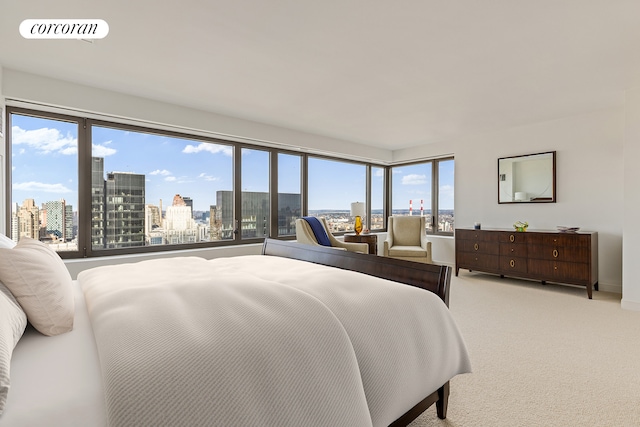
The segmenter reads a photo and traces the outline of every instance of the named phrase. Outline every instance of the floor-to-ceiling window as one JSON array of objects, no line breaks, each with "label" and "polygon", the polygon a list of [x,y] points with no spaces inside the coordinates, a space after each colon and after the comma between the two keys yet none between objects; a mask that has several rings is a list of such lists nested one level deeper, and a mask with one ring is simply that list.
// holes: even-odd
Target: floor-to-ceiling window
[{"label": "floor-to-ceiling window", "polygon": [[444,158],[395,166],[391,168],[392,215],[413,215],[426,217],[426,232],[436,234],[452,234],[454,227],[454,199],[453,195],[454,185],[454,158]]},{"label": "floor-to-ceiling window", "polygon": [[311,216],[324,217],[332,233],[352,231],[354,226],[354,220],[351,216],[351,202],[366,202],[366,165],[317,157],[308,157],[308,211]]},{"label": "floor-to-ceiling window", "polygon": [[370,201],[370,216],[367,222],[368,228],[372,231],[377,231],[385,229],[386,225],[385,214],[386,182],[386,177],[385,168],[373,166],[371,168],[370,186],[371,190]]},{"label": "floor-to-ceiling window", "polygon": [[325,217],[334,235],[353,231],[352,202],[362,202],[365,206],[364,226],[374,232],[386,230],[386,217],[392,214],[429,215],[428,232],[450,233],[453,228],[453,158],[439,159],[393,167],[272,148],[150,127],[9,107],[7,113],[9,128],[7,153],[10,157],[7,179],[11,186],[8,195],[8,229],[16,242],[23,236],[36,238],[52,246],[64,257],[100,256],[181,248],[257,242],[266,237],[295,238],[295,220],[304,215]]},{"label": "floor-to-ceiling window", "polygon": [[92,235],[91,246],[93,250],[166,245],[178,245],[221,240],[233,238],[233,206],[224,205],[233,202],[226,197],[233,189],[233,148],[228,145],[218,144],[179,137],[168,134],[158,134],[127,127],[116,127],[94,124],[91,128],[91,153]]},{"label": "floor-to-ceiling window", "polygon": [[277,221],[278,227],[277,232],[277,236],[295,236],[295,221],[302,216],[302,156],[298,155],[283,153],[278,153],[277,160],[277,168],[278,172],[277,181],[278,187],[277,196],[278,212]]},{"label": "floor-to-ceiling window", "polygon": [[241,148],[241,153],[241,185],[242,189],[241,194],[241,237],[244,239],[269,237],[270,233],[270,162],[268,151],[245,148]]},{"label": "floor-to-ceiling window", "polygon": [[10,210],[8,235],[16,242],[23,237],[27,237],[45,242],[57,251],[71,253],[79,251],[78,236],[83,231],[78,229],[79,174],[78,167],[78,153],[80,120],[51,114],[42,115],[10,114],[8,122],[10,138]]}]

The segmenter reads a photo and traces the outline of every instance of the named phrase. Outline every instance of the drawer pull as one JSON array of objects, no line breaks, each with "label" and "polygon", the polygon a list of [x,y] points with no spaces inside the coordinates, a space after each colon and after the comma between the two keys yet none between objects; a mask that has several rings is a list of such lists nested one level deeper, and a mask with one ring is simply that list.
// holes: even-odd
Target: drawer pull
[{"label": "drawer pull", "polygon": [[553,252],[553,257],[556,258],[558,257],[558,253],[557,249],[554,249]]},{"label": "drawer pull", "polygon": [[477,250],[479,249],[479,247],[478,243],[475,243],[474,246],[474,250],[478,251]]},{"label": "drawer pull", "polygon": [[510,240],[510,242],[514,242],[515,241],[515,237],[512,233],[509,238]]},{"label": "drawer pull", "polygon": [[515,262],[512,258],[512,260],[510,260],[510,267],[514,267],[515,266]]}]

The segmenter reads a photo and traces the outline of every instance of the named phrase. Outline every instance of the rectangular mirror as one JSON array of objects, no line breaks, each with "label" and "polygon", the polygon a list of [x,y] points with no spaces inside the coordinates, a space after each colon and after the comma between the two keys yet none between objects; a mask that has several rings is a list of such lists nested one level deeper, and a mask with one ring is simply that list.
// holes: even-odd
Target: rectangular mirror
[{"label": "rectangular mirror", "polygon": [[498,203],[556,203],[556,151],[549,152],[500,158],[498,160]]}]

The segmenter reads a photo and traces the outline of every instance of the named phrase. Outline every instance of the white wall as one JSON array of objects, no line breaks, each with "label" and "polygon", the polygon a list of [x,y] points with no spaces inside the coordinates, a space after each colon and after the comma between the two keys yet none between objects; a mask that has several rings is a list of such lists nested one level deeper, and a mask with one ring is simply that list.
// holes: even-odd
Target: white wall
[{"label": "white wall", "polygon": [[[557,225],[578,226],[583,230],[597,231],[599,239],[599,284],[602,291],[622,292],[623,181],[625,114],[624,108],[615,108],[567,118],[467,137],[446,143],[428,145],[394,152],[394,162],[451,153],[455,155],[455,227],[472,227],[475,222],[481,222],[483,228],[501,228],[510,229],[515,221],[527,221],[532,229],[555,230]],[[542,152],[557,150],[557,203],[527,204],[497,204],[498,183],[497,159],[501,157]],[[434,239],[434,259],[449,261],[454,259],[452,240]]]},{"label": "white wall", "polygon": [[17,71],[4,68],[0,93],[6,98],[45,104],[116,117],[139,120],[144,122],[169,125],[185,129],[200,131],[215,137],[212,133],[250,142],[263,142],[287,148],[296,149],[302,146],[312,151],[383,163],[390,162],[392,155],[391,151],[260,123],[202,111],[105,90]]},{"label": "white wall", "polygon": [[624,219],[623,262],[623,292],[622,307],[640,311],[640,269],[638,265],[640,258],[640,168],[638,164],[640,157],[640,89],[627,91],[626,106],[626,131],[624,149]]}]

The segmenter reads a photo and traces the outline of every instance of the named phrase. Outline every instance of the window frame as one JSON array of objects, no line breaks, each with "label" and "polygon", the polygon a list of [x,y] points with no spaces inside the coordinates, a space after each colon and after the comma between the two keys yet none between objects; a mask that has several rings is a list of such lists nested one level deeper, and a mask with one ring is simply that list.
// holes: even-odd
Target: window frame
[{"label": "window frame", "polygon": [[[370,194],[371,170],[371,163],[359,162],[354,160],[338,158],[325,155],[311,154],[307,154],[305,163],[304,174],[306,178],[306,184],[305,193],[307,196],[305,199],[307,203],[306,204],[307,209],[304,210],[304,215],[309,215],[308,202],[310,191],[308,187],[309,181],[309,160],[313,159],[331,161],[339,163],[347,163],[365,167],[365,214],[366,218],[370,218],[371,212]],[[332,235],[337,236],[342,236],[345,234],[354,233],[353,229],[344,231],[331,231]],[[384,231],[386,231],[386,219],[385,222],[385,226]],[[382,168],[384,166],[375,165]],[[380,232],[384,230],[376,230]],[[353,200],[354,202],[359,200]],[[348,207],[350,210],[350,205]]]},{"label": "window frame", "polygon": [[[439,203],[439,163],[445,161],[454,161],[454,168],[455,166],[455,161],[454,156],[447,156],[424,160],[420,160],[393,164],[389,169],[388,182],[388,187],[389,197],[387,197],[387,201],[389,204],[389,212],[391,212],[393,196],[393,169],[408,166],[423,164],[431,164],[431,224],[431,231],[427,231],[427,235],[454,236],[454,226],[450,232],[444,231],[439,231],[437,225],[438,225]],[[455,207],[454,209],[454,220],[455,218]]]},{"label": "window frame", "polygon": [[[270,223],[269,237],[285,240],[295,240],[295,235],[279,235],[277,223],[278,219],[278,153],[300,156],[301,217],[308,214],[309,183],[308,176],[309,158],[315,158],[338,162],[349,163],[365,167],[366,216],[371,219],[371,179],[372,168],[383,168],[385,177],[383,185],[384,193],[384,228],[374,232],[386,232],[386,220],[389,210],[388,196],[389,190],[389,165],[346,159],[334,156],[303,152],[302,150],[276,148],[257,144],[253,144],[200,135],[193,133],[157,128],[147,124],[142,125],[120,122],[116,120],[83,116],[82,111],[77,114],[66,114],[14,106],[6,106],[5,113],[7,126],[6,161],[5,177],[6,181],[6,212],[10,212],[6,219],[7,230],[11,230],[12,179],[11,166],[11,130],[13,114],[74,123],[78,126],[78,200],[77,204],[78,222],[78,250],[58,252],[61,257],[66,259],[102,257],[218,247],[263,243],[264,237],[243,239],[239,231],[242,205],[241,195],[242,167],[242,148],[269,152],[269,173]],[[126,248],[107,248],[93,249],[91,245],[91,187],[93,126],[184,139],[196,142],[210,143],[229,146],[233,151],[233,195],[235,230],[233,239],[206,242],[154,245]]]}]

